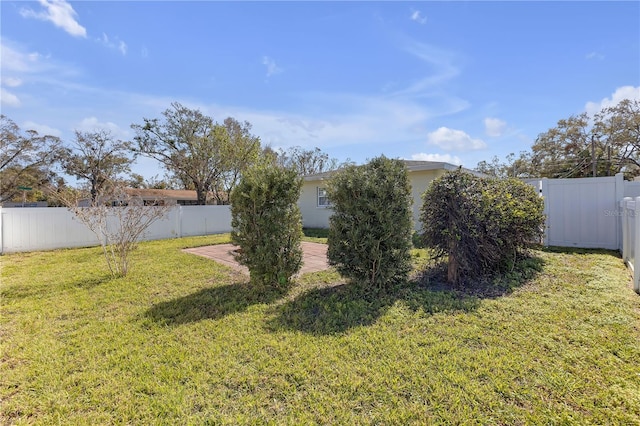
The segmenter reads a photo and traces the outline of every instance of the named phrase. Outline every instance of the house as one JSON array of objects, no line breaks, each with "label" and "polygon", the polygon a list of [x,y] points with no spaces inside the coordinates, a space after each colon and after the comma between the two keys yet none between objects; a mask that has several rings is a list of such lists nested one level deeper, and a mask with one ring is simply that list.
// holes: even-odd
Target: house
[{"label": "house", "polygon": [[[303,228],[329,228],[329,218],[332,213],[331,204],[326,194],[326,183],[334,171],[305,176],[298,204],[302,214]],[[402,160],[406,165],[410,182],[412,188],[414,229],[421,230],[421,224],[419,219],[422,202],[422,195],[430,183],[435,179],[443,175],[448,171],[456,170],[460,167],[446,162],[420,161]],[[470,170],[463,169],[471,173],[479,174]]]},{"label": "house", "polygon": [[[197,195],[195,190],[177,190],[155,189],[125,188],[126,197],[137,200],[142,200],[143,205],[197,205]],[[90,205],[90,199],[83,199],[78,202],[79,207],[85,207]],[[124,202],[120,200],[109,200],[110,203],[114,205],[120,205]]]}]

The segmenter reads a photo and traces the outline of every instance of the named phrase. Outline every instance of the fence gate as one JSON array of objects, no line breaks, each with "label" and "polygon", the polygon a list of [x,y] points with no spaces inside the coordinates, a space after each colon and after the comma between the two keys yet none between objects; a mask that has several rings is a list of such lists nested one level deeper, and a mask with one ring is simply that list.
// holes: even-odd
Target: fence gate
[{"label": "fence gate", "polygon": [[540,179],[539,184],[541,194],[545,199],[546,228],[545,245],[554,246],[590,248],[620,249],[621,245],[619,200],[624,196],[624,183],[622,173],[614,177],[559,179]]}]

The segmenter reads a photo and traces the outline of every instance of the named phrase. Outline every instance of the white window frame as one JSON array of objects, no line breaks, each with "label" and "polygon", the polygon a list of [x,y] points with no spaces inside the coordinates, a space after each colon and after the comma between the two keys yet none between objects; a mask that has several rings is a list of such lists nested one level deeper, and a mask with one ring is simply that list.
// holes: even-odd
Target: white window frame
[{"label": "white window frame", "polygon": [[328,208],[332,207],[332,205],[328,198],[327,194],[326,193],[326,188],[322,187],[317,187],[317,207],[320,208]]}]

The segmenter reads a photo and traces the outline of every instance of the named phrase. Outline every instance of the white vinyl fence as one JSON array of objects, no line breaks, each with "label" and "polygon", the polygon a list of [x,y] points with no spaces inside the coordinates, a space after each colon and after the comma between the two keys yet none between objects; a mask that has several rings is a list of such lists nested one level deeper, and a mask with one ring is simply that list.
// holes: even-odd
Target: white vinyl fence
[{"label": "white vinyl fence", "polygon": [[640,197],[633,198],[631,197],[625,197],[621,203],[620,215],[622,227],[622,253],[623,259],[633,273],[633,287],[636,292],[640,294],[640,267],[636,267],[635,257],[640,254]]},{"label": "white vinyl fence", "polygon": [[[65,208],[0,208],[0,253],[19,252],[65,248],[94,246],[99,244],[97,238],[88,228],[75,218],[71,212]],[[231,219],[230,206],[177,206],[170,209],[165,217],[153,223],[145,232],[142,240],[151,240],[231,232]]]},{"label": "white vinyl fence", "polygon": [[548,179],[528,180],[527,182],[537,187],[545,202],[545,211],[546,219],[544,245],[551,246],[586,248],[600,248],[618,250],[622,249],[622,238],[619,209],[620,202],[628,191],[640,191],[639,182],[625,182],[622,173],[612,177],[560,179]]},{"label": "white vinyl fence", "polygon": [[536,179],[526,181],[538,189],[545,202],[545,212],[546,218],[544,244],[548,246],[613,249],[621,251],[625,262],[634,274],[633,285],[636,292],[640,293],[640,267],[635,268],[635,257],[640,255],[640,182],[624,181],[622,173],[612,177],[569,179]]}]

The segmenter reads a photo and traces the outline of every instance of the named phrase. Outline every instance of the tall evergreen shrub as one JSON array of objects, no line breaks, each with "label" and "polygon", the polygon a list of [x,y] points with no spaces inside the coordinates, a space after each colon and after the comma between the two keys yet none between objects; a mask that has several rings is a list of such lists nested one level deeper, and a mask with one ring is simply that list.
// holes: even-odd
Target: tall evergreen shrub
[{"label": "tall evergreen shrub", "polygon": [[364,166],[347,166],[332,177],[327,188],[327,192],[333,207],[328,238],[328,259],[341,275],[376,288],[380,289],[407,278],[408,273],[411,269],[412,225],[411,206],[412,202],[411,189],[405,165],[399,160],[388,159],[383,156],[374,159]]},{"label": "tall evergreen shrub", "polygon": [[254,167],[247,171],[231,194],[232,234],[232,242],[240,247],[235,259],[249,268],[251,283],[258,285],[284,288],[290,284],[292,278],[301,268],[303,255],[300,243],[302,235],[301,215],[297,204],[302,184],[302,180],[293,169],[279,167],[265,163]]},{"label": "tall evergreen shrub", "polygon": [[423,239],[425,246],[432,248],[436,257],[448,256],[447,278],[450,283],[461,284],[465,278],[474,278],[493,275],[512,266],[519,254],[533,243],[539,242],[543,232],[544,220],[543,209],[545,205],[533,187],[515,179],[481,178],[460,170],[448,173],[432,182],[423,195],[423,205],[421,209],[421,221],[423,225]]}]

